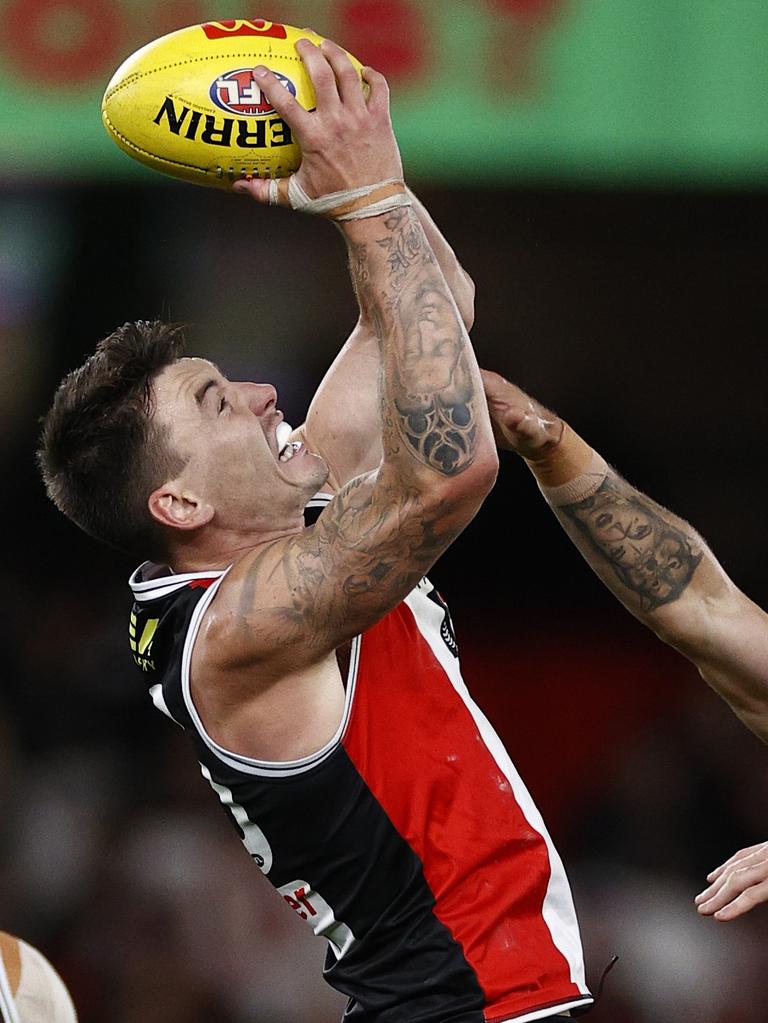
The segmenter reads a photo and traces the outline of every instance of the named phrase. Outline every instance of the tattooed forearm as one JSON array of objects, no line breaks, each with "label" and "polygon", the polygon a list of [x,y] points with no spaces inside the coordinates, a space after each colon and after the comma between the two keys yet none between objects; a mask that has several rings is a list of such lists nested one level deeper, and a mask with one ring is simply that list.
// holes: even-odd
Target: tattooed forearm
[{"label": "tattooed forearm", "polygon": [[591,551],[598,554],[603,565],[608,566],[623,585],[639,602],[641,611],[653,611],[678,599],[689,585],[703,554],[694,539],[677,526],[672,515],[643,496],[618,476],[610,474],[592,496],[579,502],[556,509],[557,513],[573,525],[588,540]]},{"label": "tattooed forearm", "polygon": [[417,217],[408,209],[397,209],[383,221],[384,236],[351,246],[351,269],[360,302],[371,321],[379,341],[383,366],[382,417],[385,452],[407,455],[443,475],[456,475],[473,463],[478,439],[477,422],[484,406],[477,373],[473,374],[466,333],[452,298]]},{"label": "tattooed forearm", "polygon": [[387,254],[390,273],[394,275],[401,274],[417,262],[423,259],[434,264],[436,260],[426,242],[426,237],[420,224],[415,217],[408,217],[403,214],[396,214],[384,225],[388,227],[397,225],[398,230],[389,237],[379,240],[378,244]]}]

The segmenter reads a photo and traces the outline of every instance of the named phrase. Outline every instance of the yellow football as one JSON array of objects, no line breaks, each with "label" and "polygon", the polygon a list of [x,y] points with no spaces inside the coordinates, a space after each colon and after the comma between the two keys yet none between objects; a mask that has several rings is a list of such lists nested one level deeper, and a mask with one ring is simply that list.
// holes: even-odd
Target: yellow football
[{"label": "yellow football", "polygon": [[[153,41],[129,57],[114,74],[102,99],[102,119],[107,131],[116,144],[130,156],[152,168],[197,184],[228,188],[234,180],[244,176],[281,177],[294,172],[300,164],[301,152],[289,126],[276,114],[251,72],[260,63],[273,71],[304,108],[310,110],[315,107],[315,92],[294,44],[303,37],[319,44],[323,38],[312,32],[255,18],[204,23],[184,28]],[[352,56],[353,63],[360,74],[361,64]]]}]

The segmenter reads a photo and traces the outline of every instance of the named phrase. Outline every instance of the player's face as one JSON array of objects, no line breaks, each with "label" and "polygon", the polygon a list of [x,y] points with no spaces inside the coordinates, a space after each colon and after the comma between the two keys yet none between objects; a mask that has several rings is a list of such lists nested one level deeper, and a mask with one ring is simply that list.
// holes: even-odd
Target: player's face
[{"label": "player's face", "polygon": [[278,447],[277,429],[284,415],[277,407],[277,392],[271,384],[228,381],[213,364],[205,360],[185,358],[165,369],[154,382],[157,421],[169,429],[171,443],[181,456],[188,460],[182,475],[182,482],[213,505],[220,525],[230,528],[277,525],[282,518],[295,513],[327,478],[327,466],[323,459],[308,450],[303,444]]}]

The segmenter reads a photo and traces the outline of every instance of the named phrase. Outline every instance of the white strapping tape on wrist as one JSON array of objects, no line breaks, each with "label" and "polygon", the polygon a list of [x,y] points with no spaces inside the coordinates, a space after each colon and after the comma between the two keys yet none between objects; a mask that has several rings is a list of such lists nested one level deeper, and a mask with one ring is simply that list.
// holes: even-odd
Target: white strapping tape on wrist
[{"label": "white strapping tape on wrist", "polygon": [[551,507],[555,508],[579,502],[593,495],[599,488],[607,477],[609,470],[608,464],[598,452],[593,452],[592,460],[587,470],[582,474],[569,482],[556,486],[546,486],[539,483],[539,489]]},{"label": "white strapping tape on wrist", "polygon": [[[292,209],[314,215],[325,215],[340,207],[365,197],[387,186],[400,182],[400,178],[392,178],[355,189],[344,190],[311,199],[296,180],[295,176],[290,176],[288,183],[288,199]],[[334,218],[339,221],[362,219],[378,216],[400,207],[412,206],[413,198],[406,190],[389,196],[362,208],[346,213]],[[271,179],[269,183],[269,205],[279,205],[280,196],[278,179]]]}]

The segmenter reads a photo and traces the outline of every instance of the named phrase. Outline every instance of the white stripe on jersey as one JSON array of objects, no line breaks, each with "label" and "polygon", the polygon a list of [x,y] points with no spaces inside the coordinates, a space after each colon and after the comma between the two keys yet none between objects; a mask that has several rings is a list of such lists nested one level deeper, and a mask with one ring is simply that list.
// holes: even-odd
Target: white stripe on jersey
[{"label": "white stripe on jersey", "polygon": [[205,613],[224,577],[225,573],[208,588],[195,608],[191,618],[184,644],[181,669],[181,682],[184,701],[196,730],[210,750],[227,766],[243,773],[272,778],[287,777],[307,772],[321,763],[333,753],[339,744],[350,720],[360,655],[360,637],[356,637],[352,642],[346,686],[344,710],[336,732],[329,742],[313,754],[295,761],[262,761],[233,752],[222,747],[209,736],[192,700],[190,674],[193,648]]},{"label": "white stripe on jersey", "polygon": [[172,715],[166,703],[162,688],[162,684],[158,683],[150,687],[149,692],[152,700],[155,707],[167,716],[171,720],[182,728],[184,727]]},{"label": "white stripe on jersey", "polygon": [[[149,562],[145,562],[134,571],[129,580],[129,585],[137,603],[147,602],[167,596],[195,581],[200,580],[217,579],[225,574],[227,570],[212,570],[205,572],[175,574],[168,568],[167,573],[145,581],[138,581],[137,577]],[[159,568],[163,566],[153,566]]]},{"label": "white stripe on jersey", "polygon": [[10,987],[2,956],[0,956],[0,1018],[6,1023],[20,1023],[18,1014]]},{"label": "white stripe on jersey", "polygon": [[[445,610],[425,595],[433,589],[426,578],[404,600],[412,612],[418,628],[474,720],[486,746],[512,787],[516,801],[531,827],[541,835],[547,847],[550,863],[550,875],[541,914],[551,934],[553,943],[569,964],[571,980],[587,998],[591,999],[586,983],[582,947],[572,896],[563,865],[539,812],[497,734],[481,710],[472,699],[461,675],[459,663],[439,635]],[[532,1020],[563,1011],[567,1006],[522,1017],[523,1020]],[[578,1000],[573,1005],[584,1004]]]},{"label": "white stripe on jersey", "polygon": [[253,859],[265,875],[271,870],[273,859],[272,849],[264,833],[258,825],[249,818],[247,812],[243,806],[235,802],[233,794],[229,788],[214,781],[209,770],[204,764],[200,764],[201,773],[217,794],[222,804],[229,809],[232,815],[243,832],[243,843]]},{"label": "white stripe on jersey", "polygon": [[534,1021],[545,1020],[553,1016],[561,1018],[566,1011],[573,1008],[582,1007],[590,1004],[590,998],[582,998],[560,1004],[555,1007],[550,1007],[546,1009],[540,1009],[533,1012],[522,1015],[516,1015],[512,1017],[507,1017],[505,1021],[500,1021],[500,1023],[534,1023]]}]

